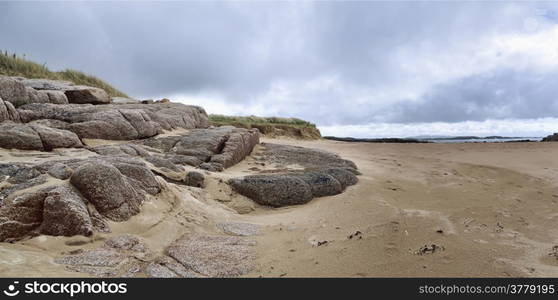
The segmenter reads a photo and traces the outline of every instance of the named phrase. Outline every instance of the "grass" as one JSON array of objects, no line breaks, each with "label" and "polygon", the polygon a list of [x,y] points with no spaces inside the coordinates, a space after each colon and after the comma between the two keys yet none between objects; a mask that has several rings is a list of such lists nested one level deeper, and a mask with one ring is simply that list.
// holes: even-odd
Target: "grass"
[{"label": "grass", "polygon": [[237,123],[241,124],[258,125],[286,125],[296,127],[303,127],[301,128],[309,127],[316,128],[315,124],[296,118],[267,117],[247,116],[229,116],[214,114],[210,114],[209,118],[211,122],[224,125],[227,124],[233,124]]},{"label": "grass", "polygon": [[29,78],[42,78],[46,79],[71,81],[77,85],[85,85],[104,89],[111,97],[128,97],[126,94],[116,89],[109,84],[98,78],[72,69],[67,69],[57,72],[49,70],[44,63],[43,65],[25,59],[25,57],[19,57],[15,54],[0,51],[0,74],[8,76],[19,76]]}]

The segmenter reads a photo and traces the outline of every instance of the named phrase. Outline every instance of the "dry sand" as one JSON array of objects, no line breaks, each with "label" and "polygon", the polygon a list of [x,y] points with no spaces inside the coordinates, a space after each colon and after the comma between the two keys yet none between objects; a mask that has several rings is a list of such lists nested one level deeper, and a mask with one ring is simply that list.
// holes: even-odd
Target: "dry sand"
[{"label": "dry sand", "polygon": [[[385,144],[351,143],[322,140],[308,141],[281,139],[265,139],[263,141],[326,149],[355,162],[362,173],[359,183],[337,196],[318,198],[305,205],[274,209],[259,206],[240,196],[231,196],[228,188],[221,180],[248,173],[254,162],[251,158],[211,178],[207,188],[203,190],[164,183],[167,187],[162,194],[145,203],[141,213],[125,223],[111,223],[113,232],[109,234],[95,234],[92,238],[74,237],[69,238],[41,236],[12,244],[0,242],[0,276],[85,276],[67,270],[53,262],[54,257],[79,248],[95,248],[106,238],[124,233],[132,233],[144,239],[153,252],[159,253],[172,241],[185,233],[194,232],[217,233],[217,222],[238,221],[263,225],[263,233],[258,236],[256,267],[247,277],[290,277],[461,276],[473,277],[484,276],[558,276],[558,248],[552,249],[557,244],[558,211],[558,163],[553,160],[558,154],[558,143],[440,144]],[[26,156],[40,153],[0,151],[1,160],[25,160]],[[71,152],[76,157],[91,155],[85,149]],[[55,154],[40,159],[56,159]]]},{"label": "dry sand", "polygon": [[[355,162],[363,174],[359,183],[340,195],[316,199],[307,205],[274,210],[260,210],[250,216],[250,221],[274,226],[259,238],[258,269],[251,276],[321,276],[363,277],[390,276],[464,277],[558,276],[558,261],[556,255],[558,220],[558,167],[558,143],[408,144],[379,144],[326,141],[310,141],[268,140],[274,142],[326,149]],[[421,251],[426,244],[430,250],[433,244],[438,246],[435,252]],[[321,246],[312,245],[312,241],[329,241]],[[357,231],[362,233],[349,239]]]}]

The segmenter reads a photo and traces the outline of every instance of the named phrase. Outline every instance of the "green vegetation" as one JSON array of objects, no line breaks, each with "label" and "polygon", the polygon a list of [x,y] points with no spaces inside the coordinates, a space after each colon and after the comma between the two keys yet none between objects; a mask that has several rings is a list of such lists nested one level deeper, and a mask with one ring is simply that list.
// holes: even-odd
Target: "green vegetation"
[{"label": "green vegetation", "polygon": [[104,89],[110,96],[117,97],[128,97],[127,95],[111,86],[107,83],[93,76],[77,71],[69,69],[57,72],[51,71],[46,67],[46,64],[41,65],[31,61],[26,60],[25,56],[19,57],[15,54],[10,54],[6,51],[4,52],[0,51],[0,74],[10,76],[20,76],[28,78],[42,78],[56,80],[65,80],[70,81],[78,85],[85,85]]},{"label": "green vegetation", "polygon": [[228,116],[212,114],[208,116],[211,123],[216,126],[228,125],[248,129],[256,128],[264,135],[268,137],[290,137],[300,139],[319,139],[321,136],[320,132],[315,124],[296,118],[265,117],[249,116]]},{"label": "green vegetation", "polygon": [[261,125],[285,125],[304,128],[309,127],[316,128],[315,124],[296,118],[265,117],[249,116],[229,116],[214,114],[210,114],[209,118],[211,122],[221,125],[234,124]]}]

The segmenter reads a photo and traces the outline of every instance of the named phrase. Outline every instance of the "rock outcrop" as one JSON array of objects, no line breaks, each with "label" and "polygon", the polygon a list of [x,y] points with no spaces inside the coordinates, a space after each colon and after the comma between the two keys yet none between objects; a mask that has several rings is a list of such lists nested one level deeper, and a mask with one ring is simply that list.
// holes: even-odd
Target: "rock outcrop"
[{"label": "rock outcrop", "polygon": [[317,197],[330,196],[340,194],[345,188],[358,182],[358,172],[355,164],[332,153],[315,149],[273,144],[265,144],[265,148],[259,155],[259,161],[263,164],[275,163],[284,166],[295,165],[302,168],[294,171],[285,171],[281,170],[268,174],[251,175],[232,179],[228,182],[234,191],[249,198],[262,205],[277,207],[304,204]]},{"label": "rock outcrop", "polygon": [[[26,164],[0,164],[0,197],[2,201],[0,207],[0,241],[11,239],[19,239],[34,233],[69,236],[78,235],[90,235],[95,231],[107,231],[107,226],[102,219],[106,218],[115,221],[125,221],[139,212],[146,195],[156,195],[161,191],[161,187],[153,174],[143,161],[131,158],[113,157],[97,157],[86,159],[73,159],[44,163],[36,165]],[[35,185],[47,185],[36,192]],[[48,178],[55,178],[59,180],[48,184]],[[89,209],[85,203],[91,203],[93,207]],[[7,183],[2,185],[3,180]]]},{"label": "rock outcrop", "polygon": [[41,139],[37,132],[27,125],[14,123],[0,123],[0,147],[8,149],[35,150],[44,150],[43,144]]},{"label": "rock outcrop", "polygon": [[70,89],[66,90],[64,94],[66,95],[68,103],[81,104],[107,104],[111,102],[111,99],[107,93],[103,90],[98,88],[88,87],[76,87],[78,88]]},{"label": "rock outcrop", "polygon": [[139,208],[145,199],[124,177],[117,168],[109,164],[101,163],[88,163],[75,170],[70,181],[95,207],[101,214],[115,221],[123,221],[128,219],[139,212]]},{"label": "rock outcrop", "polygon": [[[235,277],[249,273],[253,268],[255,241],[247,237],[263,233],[261,227],[253,224],[210,219],[214,216],[222,217],[232,211],[221,206],[256,208],[256,203],[276,207],[306,203],[317,197],[336,195],[357,182],[358,171],[353,163],[329,152],[306,148],[269,144],[259,147],[260,132],[256,129],[237,128],[232,126],[210,127],[206,112],[200,107],[173,103],[166,99],[147,101],[111,98],[101,89],[76,85],[65,81],[0,76],[0,148],[8,149],[0,152],[0,242],[11,242],[42,235],[72,237],[62,240],[72,247],[91,242],[97,244],[96,248],[89,246],[62,253],[54,260],[69,270],[101,277]],[[150,214],[155,206],[163,214],[166,226],[177,226],[171,238],[165,236],[166,243],[153,252],[148,247],[148,243],[130,234],[116,235],[127,226],[114,226],[114,222],[131,222],[152,232],[160,232],[146,214],[138,215],[147,201]],[[265,167],[258,173],[251,168],[243,171],[253,175],[230,179],[231,174],[215,174],[244,160],[255,149],[255,154],[245,163]],[[216,225],[212,230],[197,230],[190,225]],[[213,197],[218,203],[204,197],[218,195],[224,198]],[[111,229],[116,236],[108,238]],[[215,209],[207,210],[212,204]],[[106,237],[105,243],[98,245]]]},{"label": "rock outcrop", "polygon": [[181,161],[198,166],[209,171],[220,171],[237,163],[245,157],[250,154],[255,145],[259,143],[259,132],[256,130],[250,130],[228,126],[205,129],[196,129],[179,136],[171,136],[148,139],[142,142],[145,145],[157,149],[166,154],[166,158],[175,161]]},{"label": "rock outcrop", "polygon": [[12,104],[17,107],[17,106],[29,103],[29,98],[28,91],[24,84],[12,78],[4,76],[0,76],[0,98],[11,103]]},{"label": "rock outcrop", "polygon": [[[179,128],[197,128],[207,126],[207,117],[203,109],[177,104],[154,104],[149,107],[142,105],[106,105],[102,106],[78,105],[30,104],[16,109],[8,102],[0,100],[0,124],[1,128],[0,147],[27,150],[49,151],[54,148],[65,147],[82,147],[81,138],[117,140],[132,140],[150,137],[162,133],[163,129],[169,130]],[[175,116],[164,115],[164,111],[173,108]],[[39,146],[39,138],[44,142],[44,146]],[[11,135],[15,140],[9,141]]]},{"label": "rock outcrop", "polygon": [[14,77],[0,76],[0,97],[7,101],[11,102],[15,107],[31,103],[42,103],[65,104],[69,104],[65,91],[70,90],[86,89],[90,87],[78,87],[69,82],[41,79],[28,79],[20,77]]},{"label": "rock outcrop", "polygon": [[0,123],[0,148],[12,149],[29,150],[49,151],[55,148],[79,148],[84,146],[76,134],[70,131],[48,127],[40,125],[32,125],[6,122]]},{"label": "rock outcrop", "polygon": [[32,103],[42,103],[65,104],[71,103],[84,104],[107,104],[111,102],[111,99],[105,91],[99,88],[75,85],[72,82],[46,79],[29,79],[21,77],[14,77],[0,76],[0,94],[4,100],[9,101],[18,107],[19,106]]},{"label": "rock outcrop", "polygon": [[206,113],[202,108],[173,103],[145,105],[141,104],[77,105],[79,104],[60,105],[40,103],[23,105],[19,110],[22,121],[27,122],[38,120],[57,120],[57,126],[75,133],[81,138],[117,140],[132,140],[152,137],[163,132],[163,130],[170,130],[180,128],[190,129],[207,127],[208,122]]},{"label": "rock outcrop", "polygon": [[[127,104],[111,104],[111,99],[104,90],[93,87],[74,85],[70,82],[44,79],[29,79],[18,77],[0,76],[0,123],[8,121],[38,125],[72,132],[79,138],[118,140],[131,140],[142,139],[155,136],[163,132],[163,130],[205,128],[209,126],[207,114],[202,108],[163,101],[147,105],[131,101],[123,101]],[[24,145],[17,141],[3,144],[11,148],[17,146],[23,150],[41,150],[48,151],[56,146],[47,144],[42,148],[36,144]],[[79,144],[72,136],[72,141],[60,147],[73,147]],[[39,127],[43,133],[52,136],[56,131],[47,132],[44,128]],[[16,128],[23,135],[23,129]]]},{"label": "rock outcrop", "polygon": [[554,134],[548,136],[542,139],[543,142],[551,142],[558,141],[558,133],[554,133]]}]

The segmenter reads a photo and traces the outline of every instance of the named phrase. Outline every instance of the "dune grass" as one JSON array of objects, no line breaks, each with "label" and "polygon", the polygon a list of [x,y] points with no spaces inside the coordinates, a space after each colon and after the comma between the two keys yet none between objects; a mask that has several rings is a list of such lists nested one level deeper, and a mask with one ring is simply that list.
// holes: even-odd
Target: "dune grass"
[{"label": "dune grass", "polygon": [[68,69],[56,72],[48,69],[44,63],[43,65],[27,60],[24,56],[20,57],[15,54],[11,54],[6,51],[0,51],[0,74],[8,76],[19,76],[29,78],[40,78],[56,80],[65,80],[70,81],[78,85],[85,85],[104,89],[110,96],[117,97],[128,97],[126,94],[118,90],[109,84],[98,78],[76,70]]},{"label": "dune grass", "polygon": [[219,124],[233,124],[238,123],[242,124],[259,125],[287,125],[295,127],[309,127],[316,128],[315,124],[296,118],[267,117],[249,116],[228,116],[216,114],[210,114],[209,117],[210,121]]}]

